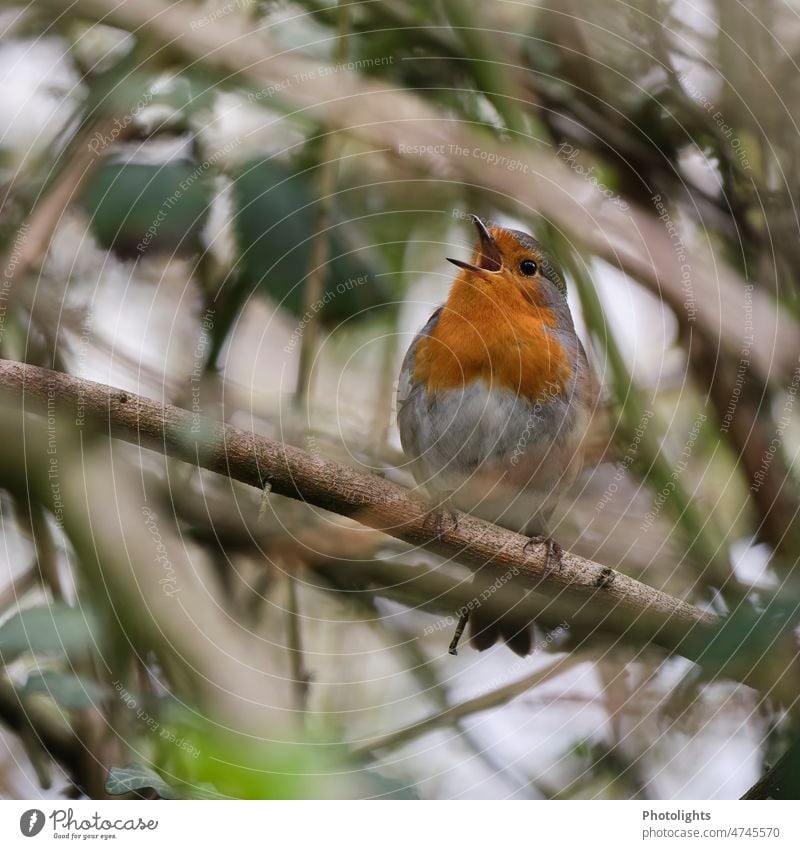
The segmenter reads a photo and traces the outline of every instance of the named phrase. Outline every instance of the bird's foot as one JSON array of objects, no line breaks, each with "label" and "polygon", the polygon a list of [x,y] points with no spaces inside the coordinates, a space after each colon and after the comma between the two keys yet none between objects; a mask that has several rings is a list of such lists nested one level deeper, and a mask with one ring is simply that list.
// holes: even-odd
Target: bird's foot
[{"label": "bird's foot", "polygon": [[468,622],[470,614],[469,608],[462,611],[453,636],[448,649],[450,655],[456,656],[459,642],[462,636]]},{"label": "bird's foot", "polygon": [[442,505],[440,504],[428,510],[423,520],[423,527],[428,531],[432,532],[437,541],[441,541],[446,532],[452,532],[458,529],[458,513],[448,504]]},{"label": "bird's foot", "polygon": [[562,566],[563,548],[555,540],[548,536],[538,534],[530,537],[523,548],[523,552],[527,553],[528,548],[532,545],[546,545],[544,569],[544,577],[549,577],[551,574]]}]

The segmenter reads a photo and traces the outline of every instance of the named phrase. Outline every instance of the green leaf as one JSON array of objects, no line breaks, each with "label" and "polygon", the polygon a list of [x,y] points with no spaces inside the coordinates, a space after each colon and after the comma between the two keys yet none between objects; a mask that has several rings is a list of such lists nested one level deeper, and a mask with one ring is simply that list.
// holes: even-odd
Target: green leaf
[{"label": "green leaf", "polygon": [[774,596],[758,606],[751,603],[741,603],[727,616],[718,625],[707,645],[703,646],[700,662],[705,669],[716,675],[731,664],[737,663],[748,668],[774,657],[783,636],[792,633],[800,621],[800,602],[793,598],[782,596]]},{"label": "green leaf", "polygon": [[86,656],[94,644],[94,618],[84,610],[68,607],[62,603],[49,606],[34,607],[20,611],[0,626],[0,660],[8,664],[24,653],[76,656]]},{"label": "green leaf", "polygon": [[98,684],[75,675],[54,670],[41,671],[30,675],[22,692],[24,697],[39,694],[46,694],[62,707],[69,710],[80,710],[91,706],[108,698],[109,692]]},{"label": "green leaf", "polygon": [[[309,254],[318,224],[319,202],[314,172],[295,173],[290,167],[271,159],[247,162],[235,174],[234,194],[237,207],[236,226],[240,255],[238,263],[241,297],[248,297],[255,291],[262,292],[298,317],[302,314],[305,283],[309,268]],[[395,298],[378,273],[384,269],[375,264],[376,255],[365,248],[360,229],[334,204],[328,231],[329,253],[320,301],[314,308],[323,322],[336,323],[348,318],[370,314],[373,308],[392,302]],[[347,192],[352,204],[364,209],[366,190]]]},{"label": "green leaf", "polygon": [[153,770],[141,763],[132,763],[123,768],[112,767],[109,771],[105,790],[111,795],[124,795],[132,792],[153,791],[162,799],[174,799],[178,798],[174,789]]},{"label": "green leaf", "polygon": [[120,257],[135,258],[148,252],[190,255],[199,249],[198,238],[207,215],[211,196],[211,173],[207,162],[181,161],[156,164],[110,162],[98,168],[89,181],[81,197],[82,204],[90,216],[93,234],[104,248],[114,250]]}]

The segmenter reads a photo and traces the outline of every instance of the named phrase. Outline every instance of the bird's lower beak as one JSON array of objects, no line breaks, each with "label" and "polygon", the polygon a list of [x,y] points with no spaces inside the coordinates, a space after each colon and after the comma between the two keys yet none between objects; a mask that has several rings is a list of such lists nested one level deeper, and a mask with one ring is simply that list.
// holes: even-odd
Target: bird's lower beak
[{"label": "bird's lower beak", "polygon": [[452,258],[447,258],[449,262],[461,268],[475,272],[498,272],[502,267],[502,257],[495,241],[483,223],[478,217],[473,215],[472,219],[478,232],[479,241],[476,249],[477,259],[477,265]]}]

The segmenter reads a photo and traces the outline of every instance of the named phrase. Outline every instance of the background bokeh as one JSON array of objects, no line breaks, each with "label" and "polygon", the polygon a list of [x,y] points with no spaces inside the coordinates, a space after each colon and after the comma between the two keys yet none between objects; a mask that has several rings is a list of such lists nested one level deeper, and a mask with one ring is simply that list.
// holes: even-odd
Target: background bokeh
[{"label": "background bokeh", "polygon": [[[569,625],[540,627],[535,654],[521,660],[504,647],[448,656],[454,611],[427,590],[428,573],[462,584],[468,570],[330,512],[232,482],[144,447],[71,432],[75,409],[32,413],[21,399],[5,401],[6,427],[34,417],[40,440],[22,463],[8,445],[0,450],[0,795],[15,798],[121,795],[271,798],[739,798],[769,767],[797,764],[796,646],[800,419],[799,174],[800,16],[796,5],[778,0],[632,0],[285,2],[39,1],[0,4],[0,357],[63,371],[191,410],[411,487],[397,435],[393,396],[402,355],[453,279],[445,256],[467,256],[474,238],[469,214],[534,233],[563,264],[573,313],[604,394],[592,431],[591,465],[562,505],[556,537],[567,548],[721,616],[725,629],[698,664],[630,634],[572,639]],[[770,667],[781,688],[746,686],[731,670],[731,658],[744,667]],[[375,581],[383,563],[397,580]]]}]

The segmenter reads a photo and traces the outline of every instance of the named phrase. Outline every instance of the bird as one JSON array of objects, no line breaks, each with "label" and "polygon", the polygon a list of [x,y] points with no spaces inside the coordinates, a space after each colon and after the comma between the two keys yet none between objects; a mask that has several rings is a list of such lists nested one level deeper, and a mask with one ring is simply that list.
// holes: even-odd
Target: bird
[{"label": "bird", "polygon": [[[600,392],[568,307],[566,283],[554,259],[540,242],[523,231],[487,225],[472,215],[478,238],[471,261],[446,258],[459,269],[444,304],[435,310],[411,344],[403,360],[397,388],[397,418],[402,448],[418,487],[427,492],[437,528],[459,509],[529,537],[528,545],[538,542],[546,546],[545,571],[559,567],[563,551],[551,534],[549,521],[560,498],[576,479],[583,465],[584,445]],[[532,625],[508,614],[497,618],[478,603],[463,611],[449,653],[456,654],[459,639],[469,619],[471,644],[481,652],[501,639],[521,657],[532,652]],[[491,580],[478,570],[472,580],[477,599]]]}]

